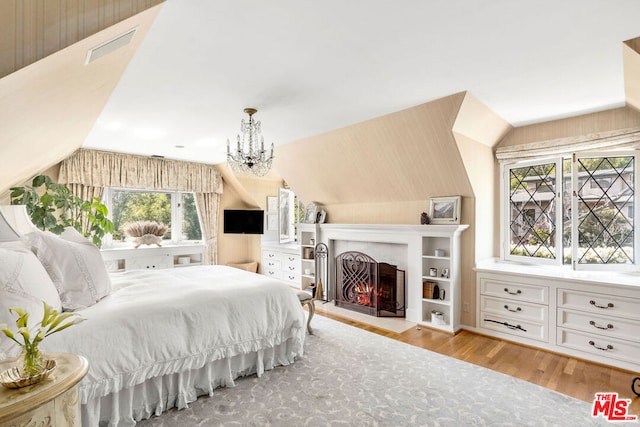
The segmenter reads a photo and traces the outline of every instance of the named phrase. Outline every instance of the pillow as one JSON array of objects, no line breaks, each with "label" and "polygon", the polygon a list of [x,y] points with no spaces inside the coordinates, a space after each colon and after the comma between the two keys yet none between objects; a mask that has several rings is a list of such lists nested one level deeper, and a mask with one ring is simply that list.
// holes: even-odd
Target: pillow
[{"label": "pillow", "polygon": [[[19,307],[29,312],[29,326],[34,328],[43,318],[43,302],[45,302],[56,310],[61,311],[61,302],[57,291],[49,276],[42,265],[31,251],[19,242],[15,242],[11,244],[1,244],[0,249],[0,324],[6,324],[11,331],[16,331],[15,321],[18,317],[7,310],[12,307]],[[0,351],[0,359],[14,354],[2,354],[12,346],[4,347]],[[13,342],[9,340],[4,341],[8,344]]]},{"label": "pillow", "polygon": [[81,309],[91,306],[111,292],[111,281],[98,248],[78,233],[75,229],[68,227],[59,237],[49,232],[32,232],[24,236],[48,273],[59,293],[63,309],[69,311]]},{"label": "pillow", "polygon": [[245,270],[251,272],[256,273],[257,271],[258,263],[256,262],[248,262],[246,263],[228,263],[227,266]]}]

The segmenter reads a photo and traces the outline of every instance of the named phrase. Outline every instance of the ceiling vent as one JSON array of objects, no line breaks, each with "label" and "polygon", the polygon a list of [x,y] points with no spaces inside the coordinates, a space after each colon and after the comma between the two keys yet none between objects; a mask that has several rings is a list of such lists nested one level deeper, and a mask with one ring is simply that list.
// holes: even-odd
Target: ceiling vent
[{"label": "ceiling vent", "polygon": [[122,34],[91,49],[87,53],[85,64],[86,65],[104,56],[109,54],[122,47],[130,43],[134,36],[137,30],[137,27],[135,27]]}]

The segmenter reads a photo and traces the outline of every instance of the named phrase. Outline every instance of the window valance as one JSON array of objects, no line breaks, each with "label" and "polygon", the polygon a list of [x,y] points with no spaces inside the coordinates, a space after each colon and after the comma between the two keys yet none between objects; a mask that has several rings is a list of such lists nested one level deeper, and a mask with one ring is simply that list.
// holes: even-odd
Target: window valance
[{"label": "window valance", "polygon": [[84,149],[80,149],[62,162],[59,175],[59,182],[68,184],[77,183],[99,187],[113,187],[155,189],[222,194],[223,190],[222,177],[213,165],[118,153]]}]

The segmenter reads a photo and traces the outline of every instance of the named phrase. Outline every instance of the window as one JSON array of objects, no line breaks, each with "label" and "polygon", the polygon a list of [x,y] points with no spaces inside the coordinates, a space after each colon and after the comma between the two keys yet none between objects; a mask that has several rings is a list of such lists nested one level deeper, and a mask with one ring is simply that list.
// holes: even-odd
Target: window
[{"label": "window", "polygon": [[508,224],[508,241],[506,259],[517,259],[523,257],[550,260],[558,259],[557,248],[559,247],[557,225],[562,223],[558,219],[559,192],[557,190],[558,176],[561,166],[556,162],[523,164],[516,167],[507,168],[508,188],[508,211],[506,216]]},{"label": "window", "polygon": [[638,179],[635,173],[636,154],[614,152],[595,155],[590,154],[547,160],[503,165],[503,213],[504,231],[503,255],[505,259],[544,264],[572,263],[575,268],[611,267],[615,265],[637,265],[638,237],[635,232],[634,204],[634,194]]},{"label": "window", "polygon": [[193,193],[165,191],[134,190],[130,189],[106,188],[103,197],[109,211],[115,230],[113,237],[113,242],[124,241],[126,237],[123,233],[123,226],[130,222],[146,220],[159,222],[168,226],[169,230],[164,236],[162,240],[169,240],[175,243],[186,241],[202,240],[202,235],[199,218]]}]

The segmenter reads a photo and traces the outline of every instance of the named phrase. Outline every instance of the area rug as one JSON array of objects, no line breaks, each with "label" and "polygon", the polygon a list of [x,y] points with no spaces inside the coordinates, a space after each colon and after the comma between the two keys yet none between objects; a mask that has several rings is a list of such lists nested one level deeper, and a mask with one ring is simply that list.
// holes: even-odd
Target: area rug
[{"label": "area rug", "polygon": [[550,426],[575,427],[611,425],[602,418],[591,418],[591,404],[500,373],[368,332],[321,316],[313,318],[314,335],[307,336],[304,356],[293,365],[268,371],[259,378],[253,376],[237,379],[235,387],[217,389],[212,397],[201,397],[187,409],[170,411],[139,423],[138,427],[245,426]]}]

